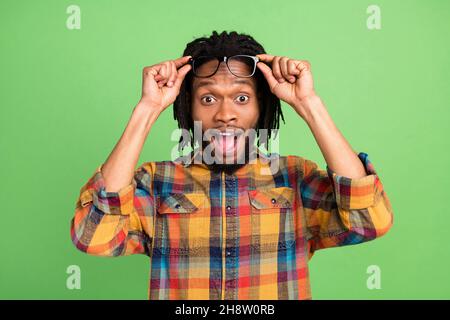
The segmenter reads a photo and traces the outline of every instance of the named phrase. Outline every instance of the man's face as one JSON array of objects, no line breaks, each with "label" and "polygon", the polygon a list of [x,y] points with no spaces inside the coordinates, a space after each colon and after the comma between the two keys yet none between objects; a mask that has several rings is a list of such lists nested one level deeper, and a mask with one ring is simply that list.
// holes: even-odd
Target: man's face
[{"label": "man's face", "polygon": [[[206,78],[200,78],[194,77],[192,91],[192,109],[193,121],[202,121],[202,129],[203,133],[210,129],[215,129],[221,132],[221,134],[215,134],[207,141],[203,143],[204,147],[210,144],[213,151],[214,157],[222,159],[222,163],[241,163],[237,160],[245,152],[248,141],[243,134],[236,136],[236,134],[245,132],[246,130],[255,128],[259,117],[259,110],[257,96],[256,80],[252,77],[248,78],[237,77],[230,72],[224,62],[221,62],[219,68],[214,76]],[[233,66],[233,71],[243,71],[249,67],[242,62]],[[213,62],[202,64],[200,68],[211,68]]]}]

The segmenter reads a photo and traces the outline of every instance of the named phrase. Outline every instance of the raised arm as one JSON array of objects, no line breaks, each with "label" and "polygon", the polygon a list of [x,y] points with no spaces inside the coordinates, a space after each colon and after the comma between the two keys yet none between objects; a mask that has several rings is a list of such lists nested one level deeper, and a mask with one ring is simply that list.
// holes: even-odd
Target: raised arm
[{"label": "raised arm", "polygon": [[192,66],[187,63],[189,56],[172,61],[168,61],[152,66],[144,68],[143,73],[142,97],[134,110],[126,128],[119,141],[101,169],[104,177],[107,191],[117,191],[130,183],[141,152],[145,141],[150,131],[152,126],[162,111],[174,102],[179,92],[181,84],[185,76]]},{"label": "raised arm", "polygon": [[360,243],[371,240],[383,235],[392,227],[393,219],[391,204],[378,177],[366,153],[355,153],[333,122],[322,101],[315,91],[310,63],[305,60],[296,60],[285,57],[259,54],[260,61],[257,65],[267,80],[272,93],[290,105],[305,121],[311,130],[322,153],[327,163],[327,170],[320,170],[313,161],[300,158],[297,168],[300,173],[299,184],[305,217],[310,257],[316,249]]},{"label": "raised arm", "polygon": [[71,223],[71,237],[74,244],[78,249],[91,255],[115,256],[139,253],[150,255],[150,251],[153,234],[153,211],[154,202],[152,186],[153,163],[146,163],[135,170],[143,146],[152,126],[162,111],[174,102],[185,76],[191,67],[187,62],[189,57],[183,57],[176,60],[163,62],[143,69],[142,97],[134,109],[127,125],[121,137],[104,164],[100,165],[93,175],[81,189],[76,205],[75,214]]}]

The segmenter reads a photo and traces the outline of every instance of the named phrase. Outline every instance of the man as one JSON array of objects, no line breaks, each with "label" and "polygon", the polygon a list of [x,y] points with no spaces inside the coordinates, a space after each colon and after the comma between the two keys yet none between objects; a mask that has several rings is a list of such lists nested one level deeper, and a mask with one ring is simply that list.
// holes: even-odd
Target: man
[{"label": "man", "polygon": [[[393,220],[391,206],[373,166],[365,153],[356,154],[336,127],[314,88],[310,65],[307,61],[269,55],[252,37],[234,32],[218,34],[214,31],[211,37],[197,39],[187,45],[182,58],[143,68],[142,98],[134,109],[125,131],[105,163],[100,166],[81,190],[71,228],[72,241],[78,249],[91,255],[116,256],[140,253],[150,256],[149,299],[311,299],[308,262],[316,250],[326,248],[360,243],[380,237],[390,229]],[[309,126],[327,163],[327,170],[320,170],[315,163],[299,156],[268,157],[252,144],[244,132],[250,130],[276,129],[281,112],[280,99],[290,105]],[[200,146],[188,156],[174,161],[146,162],[135,170],[143,144],[158,116],[172,103],[179,127],[194,132],[194,124],[201,123],[202,139]]]}]

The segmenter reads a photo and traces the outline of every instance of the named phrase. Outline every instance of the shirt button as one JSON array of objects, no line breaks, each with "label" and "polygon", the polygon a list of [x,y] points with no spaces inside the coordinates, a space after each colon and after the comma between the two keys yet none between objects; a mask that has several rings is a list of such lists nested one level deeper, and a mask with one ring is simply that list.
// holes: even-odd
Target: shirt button
[{"label": "shirt button", "polygon": [[272,204],[275,204],[276,203],[276,199],[274,198],[271,199]]},{"label": "shirt button", "polygon": [[231,255],[231,252],[230,251],[226,251],[226,255],[229,256]]},{"label": "shirt button", "polygon": [[231,210],[231,206],[227,206],[226,208],[229,212]]}]

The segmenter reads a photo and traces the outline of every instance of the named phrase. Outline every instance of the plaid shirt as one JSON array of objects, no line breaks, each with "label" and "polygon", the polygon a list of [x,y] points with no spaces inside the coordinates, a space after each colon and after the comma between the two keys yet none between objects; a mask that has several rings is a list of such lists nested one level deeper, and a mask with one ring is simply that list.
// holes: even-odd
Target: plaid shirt
[{"label": "plaid shirt", "polygon": [[71,239],[78,249],[91,255],[106,256],[121,256],[135,254],[144,254],[150,257],[150,276],[148,298],[152,299],[311,299],[308,262],[316,250],[365,242],[381,236],[389,230],[393,222],[391,205],[373,166],[365,153],[358,153],[368,175],[362,178],[352,179],[338,175],[328,168],[321,170],[316,163],[298,156],[258,157],[254,163],[247,164],[231,174],[211,172],[205,164],[166,161],[145,163],[136,170],[132,183],[117,192],[106,192],[100,166],[81,190],[71,227]]}]

